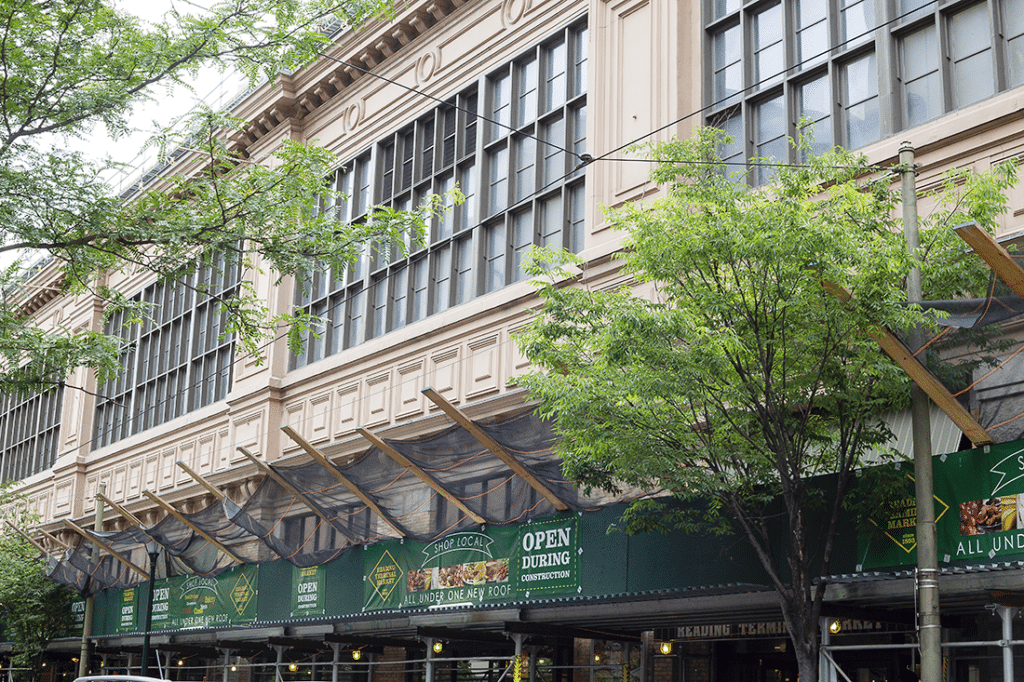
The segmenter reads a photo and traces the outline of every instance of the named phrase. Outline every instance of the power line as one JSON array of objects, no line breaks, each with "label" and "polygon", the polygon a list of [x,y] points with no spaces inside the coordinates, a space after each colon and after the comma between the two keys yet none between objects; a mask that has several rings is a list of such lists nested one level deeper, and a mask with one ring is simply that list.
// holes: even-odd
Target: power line
[{"label": "power line", "polygon": [[[580,160],[573,169],[504,209],[504,213],[511,213],[531,202],[554,185],[564,181],[587,165],[600,160],[611,161],[657,163],[671,162],[714,166],[731,165],[747,167],[809,167],[809,164],[799,164],[779,162],[685,161],[654,159],[609,159],[610,155],[718,105],[760,85],[868,35],[938,1],[930,0],[921,6],[825,50],[724,98],[692,112],[595,158],[588,154],[575,152],[429,94],[415,89],[359,66],[323,53],[323,57],[394,85],[410,92],[471,115],[520,135],[530,137]],[[231,361],[224,369],[209,376],[198,379],[175,393],[164,398],[145,410],[143,414],[163,407],[168,401],[176,399],[201,386],[205,381],[230,373],[235,365],[250,358],[252,354],[247,354]],[[356,296],[369,291],[368,286],[346,296],[325,310],[325,314],[336,310],[349,302]],[[287,333],[282,333],[258,347],[257,352],[262,351],[286,337]],[[882,166],[829,166],[830,168],[855,170],[864,169],[883,170]],[[472,233],[488,221],[484,220],[460,233]],[[95,437],[83,444],[88,445],[96,441]],[[138,417],[132,416],[129,423]]]},{"label": "power line", "polygon": [[776,73],[733,93],[689,113],[684,116],[651,131],[633,140],[596,157],[594,161],[605,160],[609,156],[678,124],[747,92],[758,88],[765,83],[786,74],[792,70],[800,68],[808,63],[816,60],[874,33],[878,30],[895,23],[913,14],[930,5],[936,4],[940,0],[928,0],[919,6],[898,16],[826,49]]},{"label": "power line", "polygon": [[439,103],[444,106],[469,114],[495,126],[503,128],[514,134],[533,139],[541,143],[577,157],[577,154],[554,143],[543,139],[532,134],[490,118],[478,113],[416,89],[354,64],[321,52],[321,56],[403,89]]}]

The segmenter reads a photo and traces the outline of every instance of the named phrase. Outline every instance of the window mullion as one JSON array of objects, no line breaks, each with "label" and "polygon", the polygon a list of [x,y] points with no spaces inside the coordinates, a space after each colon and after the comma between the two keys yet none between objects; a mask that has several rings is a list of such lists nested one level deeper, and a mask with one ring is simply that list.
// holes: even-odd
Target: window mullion
[{"label": "window mullion", "polygon": [[942,115],[953,110],[953,97],[951,77],[952,63],[952,48],[950,43],[949,28],[950,15],[937,9],[934,14],[937,48],[939,52],[939,84],[941,95],[942,109],[938,116]]}]

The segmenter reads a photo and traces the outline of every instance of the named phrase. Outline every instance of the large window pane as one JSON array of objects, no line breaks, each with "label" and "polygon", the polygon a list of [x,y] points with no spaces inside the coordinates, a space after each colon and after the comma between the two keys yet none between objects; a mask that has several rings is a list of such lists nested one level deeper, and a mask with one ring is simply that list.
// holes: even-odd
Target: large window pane
[{"label": "large window pane", "polygon": [[727,104],[733,100],[729,97],[739,92],[742,88],[742,67],[741,63],[742,51],[741,31],[740,26],[735,26],[715,34],[713,41],[714,63],[714,100],[722,105]]},{"label": "large window pane", "polygon": [[716,19],[724,16],[740,8],[741,0],[714,0],[713,4],[714,8],[714,16]]},{"label": "large window pane", "polygon": [[904,79],[904,100],[908,127],[920,124],[942,113],[942,96],[940,78],[938,71],[938,51],[935,26],[929,26],[906,36],[902,41],[902,63]]},{"label": "large window pane", "polygon": [[1004,0],[1004,10],[1003,14],[1005,27],[1004,33],[1007,41],[1007,50],[1006,59],[1008,74],[1008,87],[1015,87],[1024,83],[1024,0]]},{"label": "large window pane", "polygon": [[508,150],[504,147],[493,150],[489,156],[489,174],[488,215],[492,215],[507,208],[508,184]]},{"label": "large window pane", "polygon": [[831,121],[832,105],[831,90],[829,78],[825,76],[801,85],[799,91],[799,106],[801,119],[810,119],[810,125],[803,129],[803,133],[809,133],[813,138],[810,151],[814,154],[820,154],[825,152],[830,148],[833,135]]},{"label": "large window pane", "polygon": [[952,62],[951,67],[951,77],[953,85],[953,108],[960,108],[990,96],[995,93],[995,82],[991,48],[992,34],[988,5],[982,3],[951,16],[949,26],[949,37]]},{"label": "large window pane", "polygon": [[563,248],[563,229],[564,225],[561,194],[545,200],[541,206],[541,245],[558,249]]},{"label": "large window pane", "polygon": [[498,290],[505,285],[506,234],[505,223],[501,222],[488,226],[485,231],[486,237],[486,255],[485,288],[487,292]]},{"label": "large window pane", "polygon": [[844,95],[843,100],[845,119],[846,146],[854,149],[879,140],[879,115],[877,67],[874,53],[847,63],[842,67]]},{"label": "large window pane", "polygon": [[928,13],[936,5],[935,0],[900,0],[899,6],[900,12],[900,19],[904,21],[911,21]]},{"label": "large window pane", "polygon": [[822,0],[799,0],[797,10],[797,59],[802,69],[822,63],[827,57],[827,50],[829,46],[827,15],[827,3]]},{"label": "large window pane", "polygon": [[452,245],[449,244],[436,250],[432,255],[432,260],[434,268],[434,297],[433,312],[437,313],[449,309],[451,302],[452,252]]},{"label": "large window pane", "polygon": [[492,97],[491,118],[494,123],[489,126],[490,130],[489,140],[494,140],[506,134],[511,123],[511,75],[505,75],[492,81]]},{"label": "large window pane", "polygon": [[782,5],[778,4],[766,10],[754,15],[755,83],[764,89],[781,81],[782,76],[785,66],[785,54],[783,40],[783,18]]},{"label": "large window pane", "polygon": [[841,43],[856,42],[860,39],[868,38],[875,27],[874,10],[874,0],[843,0],[841,4],[840,31],[840,39]]},{"label": "large window pane", "polygon": [[559,117],[545,124],[542,129],[543,140],[548,143],[541,146],[543,157],[543,170],[542,185],[545,186],[560,178],[565,172],[565,155],[559,147],[561,141],[565,140],[565,124],[563,116]]},{"label": "large window pane", "polygon": [[[788,157],[788,140],[786,136],[787,130],[784,102],[783,97],[777,97],[762,104],[757,107],[755,128],[756,134],[756,152],[757,156],[768,162],[775,161],[785,162]],[[760,184],[767,183],[774,174],[775,168],[768,165],[763,165],[758,168],[758,180]]]},{"label": "large window pane", "polygon": [[539,79],[539,66],[536,58],[532,58],[519,66],[517,86],[517,126],[521,126],[526,123],[535,119],[537,115]]},{"label": "large window pane", "polygon": [[402,266],[391,274],[391,293],[392,299],[390,309],[391,329],[398,329],[406,325],[407,321],[409,293],[409,266]]},{"label": "large window pane", "polygon": [[518,202],[534,192],[535,188],[535,178],[536,138],[520,136],[514,139],[516,168],[515,172],[514,201]]},{"label": "large window pane", "polygon": [[459,187],[464,197],[462,204],[456,209],[458,217],[457,230],[462,231],[471,228],[475,225],[477,218],[475,184],[476,180],[474,175],[475,169],[475,164],[468,164],[459,169]]},{"label": "large window pane", "polygon": [[720,122],[717,126],[725,133],[725,138],[719,146],[718,153],[725,165],[725,170],[728,175],[740,169],[740,166],[734,164],[746,162],[743,156],[745,144],[743,129],[743,118],[737,113]]},{"label": "large window pane", "polygon": [[543,110],[547,112],[556,107],[560,107],[566,101],[566,84],[567,54],[566,43],[560,40],[545,51],[545,81],[544,104]]},{"label": "large window pane", "polygon": [[456,304],[466,303],[474,298],[475,292],[473,288],[474,280],[473,276],[474,256],[473,235],[458,237],[455,246],[457,253],[457,266],[455,274],[456,280]]},{"label": "large window pane", "polygon": [[573,97],[579,95],[585,92],[587,88],[588,68],[587,54],[589,33],[587,28],[583,27],[573,33],[574,57],[574,68],[572,88]]},{"label": "large window pane", "polygon": [[532,211],[527,210],[515,214],[512,218],[512,256],[513,260],[511,276],[514,281],[524,280],[526,276],[522,269],[523,259],[526,251],[533,245],[535,237]]}]

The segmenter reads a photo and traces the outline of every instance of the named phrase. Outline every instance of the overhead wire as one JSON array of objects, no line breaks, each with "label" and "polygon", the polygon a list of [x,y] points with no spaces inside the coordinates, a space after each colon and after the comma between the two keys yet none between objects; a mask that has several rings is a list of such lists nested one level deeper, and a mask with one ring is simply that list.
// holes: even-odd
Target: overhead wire
[{"label": "overhead wire", "polygon": [[[557,183],[561,183],[587,166],[597,161],[660,163],[665,159],[631,159],[627,158],[611,159],[611,155],[732,99],[767,82],[840,49],[929,6],[935,4],[939,0],[928,0],[912,10],[903,13],[874,27],[763,79],[745,88],[707,105],[598,156],[573,151],[528,133],[523,130],[490,118],[441,98],[403,84],[350,62],[322,53],[325,58],[396,86],[414,94],[474,116],[486,122],[509,130],[511,134],[529,137],[578,159],[580,163],[569,171],[507,207],[504,212],[511,213],[531,202]],[[748,167],[808,167],[808,164],[778,162],[710,161],[688,161],[684,163],[714,166],[733,165]],[[154,404],[147,411],[160,409],[170,400],[176,399],[201,386],[209,377],[202,377]],[[335,304],[326,309],[324,313],[333,312],[369,289],[364,288],[338,300]],[[223,373],[230,373],[237,364],[251,359],[254,355],[250,353],[234,358],[224,369]],[[266,341],[256,351],[262,352],[288,335],[286,331]],[[886,170],[881,166],[839,166],[829,166],[840,169]],[[485,225],[486,219],[456,234],[470,234]],[[95,436],[83,444],[90,445],[96,440]],[[223,374],[219,370],[213,377],[219,377]],[[136,419],[133,415],[129,421]]]},{"label": "overhead wire", "polygon": [[912,14],[917,13],[926,7],[936,4],[940,0],[928,0],[919,6],[901,14],[872,28],[790,66],[776,73],[766,77],[750,85],[691,112],[686,115],[619,146],[594,158],[594,161],[605,160],[611,155],[623,150],[691,118],[716,107],[752,90],[760,88],[764,83],[785,75],[792,70],[800,68],[808,63],[827,56],[831,53],[868,36],[883,28],[900,21]]}]

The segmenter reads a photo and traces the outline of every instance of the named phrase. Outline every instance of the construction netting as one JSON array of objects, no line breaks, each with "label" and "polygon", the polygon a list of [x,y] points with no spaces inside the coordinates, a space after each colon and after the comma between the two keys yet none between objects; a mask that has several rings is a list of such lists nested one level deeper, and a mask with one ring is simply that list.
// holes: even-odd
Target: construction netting
[{"label": "construction netting", "polygon": [[296,465],[274,465],[252,495],[240,506],[225,497],[196,513],[182,514],[183,521],[170,514],[154,525],[115,532],[90,532],[51,564],[50,577],[86,594],[113,587],[122,588],[143,582],[150,563],[145,543],[154,539],[161,549],[155,577],[189,574],[213,576],[240,563],[261,563],[282,558],[298,566],[319,566],[355,546],[403,537],[424,542],[478,524],[499,525],[521,522],[557,511],[552,498],[573,511],[591,510],[637,496],[637,491],[586,496],[562,476],[560,460],[552,453],[555,437],[550,426],[531,410],[472,424],[550,493],[546,495],[520,475],[477,436],[459,424],[420,438],[382,441],[400,457],[374,446],[352,458],[329,468],[315,461]]},{"label": "construction netting", "polygon": [[[933,312],[939,328],[915,354],[920,359],[927,359],[929,368],[955,398],[966,407],[996,443],[1024,439],[1024,346],[1018,333],[1014,333],[1024,312],[1024,300],[994,273],[990,280],[987,295],[979,298],[917,302],[922,308]],[[1024,265],[1024,255],[1008,254],[1019,269]]]}]

